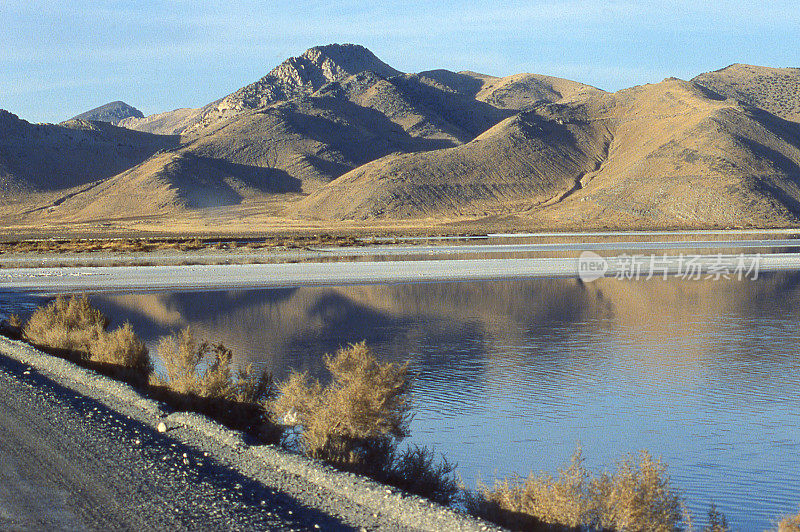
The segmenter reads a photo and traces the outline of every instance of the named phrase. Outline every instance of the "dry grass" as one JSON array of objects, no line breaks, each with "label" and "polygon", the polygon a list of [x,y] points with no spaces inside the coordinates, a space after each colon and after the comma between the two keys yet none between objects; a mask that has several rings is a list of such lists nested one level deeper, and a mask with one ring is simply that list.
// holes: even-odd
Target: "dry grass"
[{"label": "dry grass", "polygon": [[569,466],[560,470],[557,477],[546,474],[530,475],[526,480],[516,477],[495,481],[493,488],[481,487],[480,494],[467,497],[467,505],[472,512],[503,525],[518,530],[575,530],[584,529],[638,531],[679,531],[683,521],[680,498],[672,488],[664,465],[645,452],[626,457],[618,463],[615,471],[594,476],[584,468],[582,454],[579,449],[573,456]]},{"label": "dry grass", "polygon": [[274,397],[275,391],[271,374],[264,372],[256,374],[250,365],[234,374],[232,368],[233,352],[221,344],[214,344],[206,341],[198,342],[188,328],[176,334],[161,338],[158,347],[158,354],[166,370],[164,377],[153,373],[151,380],[156,395],[183,409],[204,413],[231,427],[246,431],[268,442],[278,442],[282,431],[277,425],[271,422],[263,405]]},{"label": "dry grass", "polygon": [[325,386],[305,373],[294,373],[278,387],[278,397],[267,405],[272,413],[286,424],[300,427],[299,446],[307,456],[323,460],[345,470],[354,471],[447,504],[459,490],[453,474],[454,467],[445,460],[435,464],[433,452],[425,448],[413,447],[398,454],[396,444],[409,435],[410,411],[410,377],[407,364],[379,363],[364,342],[339,350],[335,356],[327,356],[324,362],[331,375],[331,382]]},{"label": "dry grass", "polygon": [[342,247],[359,245],[359,241],[352,235],[339,236],[322,233],[324,234],[293,235],[287,236],[279,235],[255,239],[213,239],[196,237],[192,238],[134,238],[106,239],[76,238],[69,240],[29,240],[13,242],[0,242],[0,253],[91,253],[100,252],[115,253],[169,251],[194,251],[202,249],[232,250],[241,249],[255,250],[280,247],[287,248],[301,248],[321,245]]},{"label": "dry grass", "polygon": [[792,516],[787,516],[781,519],[778,526],[778,532],[800,532],[800,513]]},{"label": "dry grass", "polygon": [[128,322],[114,331],[108,332],[109,321],[100,311],[92,306],[87,296],[59,297],[44,307],[39,307],[31,316],[23,328],[23,337],[32,344],[47,349],[76,353],[84,361],[113,366],[133,371],[134,375],[144,379],[150,372],[151,366],[148,351],[143,343],[138,338]]}]

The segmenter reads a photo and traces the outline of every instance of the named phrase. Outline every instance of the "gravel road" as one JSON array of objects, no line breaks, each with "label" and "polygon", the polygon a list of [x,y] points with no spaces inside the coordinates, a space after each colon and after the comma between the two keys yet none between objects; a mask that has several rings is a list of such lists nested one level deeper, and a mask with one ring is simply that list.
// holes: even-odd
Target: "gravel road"
[{"label": "gravel road", "polygon": [[[161,404],[141,397],[134,389],[35,350],[22,343],[0,337],[0,530],[17,530],[477,530],[496,529],[480,521],[357,476],[339,472],[269,446],[249,445],[241,435],[194,414],[171,413]],[[165,434],[155,428],[160,421],[169,427]]]}]

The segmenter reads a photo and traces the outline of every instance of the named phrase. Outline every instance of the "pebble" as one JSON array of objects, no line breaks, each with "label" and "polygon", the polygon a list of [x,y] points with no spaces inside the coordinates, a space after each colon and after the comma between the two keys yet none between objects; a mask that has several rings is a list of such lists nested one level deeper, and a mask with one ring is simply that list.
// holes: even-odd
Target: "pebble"
[{"label": "pebble", "polygon": [[163,422],[159,422],[157,426],[157,431],[160,433],[165,433],[167,430],[166,424],[162,421]]}]

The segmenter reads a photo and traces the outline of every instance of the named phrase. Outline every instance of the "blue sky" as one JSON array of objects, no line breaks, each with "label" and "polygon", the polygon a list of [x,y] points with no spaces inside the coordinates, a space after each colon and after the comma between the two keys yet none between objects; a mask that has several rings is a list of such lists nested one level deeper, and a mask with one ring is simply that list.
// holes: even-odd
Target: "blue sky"
[{"label": "blue sky", "polygon": [[611,91],[672,76],[687,78],[737,62],[780,67],[800,65],[800,4],[796,1],[658,1],[558,0],[543,2],[505,0],[475,1],[404,2],[335,0],[323,2],[294,1],[84,0],[0,0],[0,106],[32,122],[57,122],[112,100],[123,100],[149,114],[178,108],[202,106],[262,77],[278,63],[315,45],[342,42],[362,43],[395,68],[409,72],[431,69],[472,70],[495,75],[532,72],[570,78]]}]

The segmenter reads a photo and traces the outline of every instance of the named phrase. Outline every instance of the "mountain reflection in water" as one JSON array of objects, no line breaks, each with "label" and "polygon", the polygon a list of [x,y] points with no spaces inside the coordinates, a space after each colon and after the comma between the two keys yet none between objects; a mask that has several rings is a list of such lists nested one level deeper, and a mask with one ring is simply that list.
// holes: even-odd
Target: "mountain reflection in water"
[{"label": "mountain reflection in water", "polygon": [[591,468],[608,467],[625,453],[646,449],[667,461],[674,483],[681,488],[696,516],[703,516],[712,499],[739,529],[762,529],[800,504],[800,367],[797,326],[800,310],[800,275],[778,273],[754,281],[602,280],[586,284],[574,279],[419,284],[241,291],[153,293],[93,297],[94,301],[117,321],[129,320],[153,349],[159,336],[189,325],[198,335],[233,347],[238,362],[266,368],[282,379],[293,368],[322,375],[321,356],[349,343],[365,340],[383,360],[411,361],[416,373],[413,442],[434,446],[459,464],[458,471],[469,485],[514,471],[525,475],[531,470],[554,471],[565,463],[579,442]]}]

